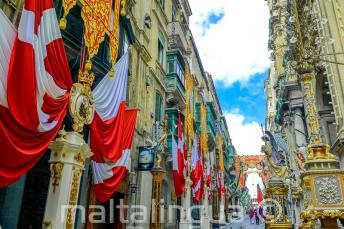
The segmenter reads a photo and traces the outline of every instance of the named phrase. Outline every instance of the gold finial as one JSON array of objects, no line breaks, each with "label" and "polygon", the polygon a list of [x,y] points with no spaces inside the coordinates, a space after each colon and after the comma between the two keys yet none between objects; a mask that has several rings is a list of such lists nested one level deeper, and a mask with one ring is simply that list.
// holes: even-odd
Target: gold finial
[{"label": "gold finial", "polygon": [[125,7],[126,3],[126,0],[121,0],[121,7],[122,5],[120,13],[121,16],[125,16],[126,15],[126,11]]},{"label": "gold finial", "polygon": [[67,25],[67,21],[65,17],[61,18],[61,19],[59,23],[59,26],[61,30],[65,30]]}]

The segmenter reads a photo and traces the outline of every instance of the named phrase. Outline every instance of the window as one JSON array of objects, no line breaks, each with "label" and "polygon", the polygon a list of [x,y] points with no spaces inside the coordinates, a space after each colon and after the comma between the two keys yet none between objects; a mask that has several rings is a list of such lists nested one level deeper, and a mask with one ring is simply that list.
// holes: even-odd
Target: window
[{"label": "window", "polygon": [[176,8],[173,4],[172,7],[172,22],[176,22],[177,20],[177,15]]},{"label": "window", "polygon": [[160,4],[163,10],[165,10],[165,0],[160,0]]},{"label": "window", "polygon": [[159,121],[161,121],[162,111],[162,97],[158,91],[156,94],[156,100],[155,115],[155,121],[161,122]]},{"label": "window", "polygon": [[119,47],[119,57],[121,56],[128,51],[129,45],[129,39],[126,31],[121,25],[120,30]]},{"label": "window", "polygon": [[159,33],[158,42],[158,60],[161,65],[164,66],[164,41],[165,41],[161,33]]}]

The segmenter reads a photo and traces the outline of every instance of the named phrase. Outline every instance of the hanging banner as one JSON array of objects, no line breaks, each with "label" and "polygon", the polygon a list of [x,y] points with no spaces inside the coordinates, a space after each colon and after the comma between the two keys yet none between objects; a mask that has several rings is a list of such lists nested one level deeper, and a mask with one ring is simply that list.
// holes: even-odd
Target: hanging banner
[{"label": "hanging banner", "polygon": [[139,147],[138,164],[138,170],[141,171],[152,170],[154,166],[154,161],[155,156],[154,149],[153,147]]}]

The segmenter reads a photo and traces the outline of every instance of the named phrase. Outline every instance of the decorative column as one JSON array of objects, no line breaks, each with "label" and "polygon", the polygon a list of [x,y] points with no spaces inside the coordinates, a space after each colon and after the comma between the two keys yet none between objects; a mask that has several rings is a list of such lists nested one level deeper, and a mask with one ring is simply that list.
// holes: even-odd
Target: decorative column
[{"label": "decorative column", "polygon": [[300,78],[303,87],[305,107],[307,112],[307,119],[309,126],[311,139],[307,149],[308,155],[305,165],[305,171],[301,175],[304,203],[304,210],[301,214],[301,219],[303,222],[299,228],[314,228],[317,219],[321,220],[321,228],[338,228],[337,219],[344,219],[344,171],[340,169],[339,162],[334,155],[330,153],[330,146],[322,142],[319,126],[318,116],[312,84],[315,79],[315,75],[307,65],[307,63],[303,63],[303,69],[307,70]]},{"label": "decorative column", "polygon": [[296,145],[300,150],[300,147],[304,147],[307,145],[306,132],[303,117],[301,107],[297,107],[295,108],[294,109],[294,123],[295,137],[295,141]]},{"label": "decorative column", "polygon": [[204,200],[203,204],[202,221],[202,229],[210,229],[210,222],[211,212],[209,208],[209,196],[207,187],[205,184],[204,189]]},{"label": "decorative column", "polygon": [[225,207],[225,194],[221,192],[221,197],[219,199],[219,223],[222,224],[226,222]]},{"label": "decorative column", "polygon": [[[89,146],[85,142],[82,134],[84,125],[92,122],[94,116],[95,106],[91,89],[94,78],[94,74],[89,72],[91,69],[91,64],[86,64],[83,69],[79,71],[78,82],[73,84],[69,106],[69,110],[74,122],[72,126],[74,131],[68,132],[60,129],[58,138],[49,145],[52,152],[50,160],[51,176],[49,189],[43,224],[43,228],[61,229],[65,228],[70,229],[74,228],[76,210],[79,190],[80,180],[84,166],[85,159],[92,156]],[[86,210],[80,207],[81,211],[82,217],[86,217]]]},{"label": "decorative column", "polygon": [[185,185],[185,190],[184,194],[182,198],[182,209],[180,222],[179,227],[181,229],[188,229],[192,228],[191,216],[191,212],[190,212],[192,196],[191,195],[191,189],[192,181],[189,176],[186,178]]},{"label": "decorative column", "polygon": [[166,172],[161,169],[163,168],[158,167],[151,170],[151,172],[153,176],[152,197],[152,201],[155,201],[152,205],[152,215],[150,228],[153,229],[160,229],[161,227],[161,202],[160,202],[162,198],[162,181],[163,177]]},{"label": "decorative column", "polygon": [[88,145],[83,141],[83,136],[75,132],[66,132],[62,130],[59,132],[60,136],[50,144],[51,154],[50,162],[51,176],[47,201],[44,218],[43,228],[60,229],[65,228],[70,229],[74,228],[75,216],[79,191],[80,180],[84,167],[85,159],[90,157],[92,154]]},{"label": "decorative column", "polygon": [[288,186],[282,180],[276,179],[271,179],[267,188],[265,198],[268,202],[272,200],[272,206],[269,208],[266,223],[266,228],[269,229],[273,229],[292,228],[292,225],[288,216],[287,210],[286,208],[287,204]]}]

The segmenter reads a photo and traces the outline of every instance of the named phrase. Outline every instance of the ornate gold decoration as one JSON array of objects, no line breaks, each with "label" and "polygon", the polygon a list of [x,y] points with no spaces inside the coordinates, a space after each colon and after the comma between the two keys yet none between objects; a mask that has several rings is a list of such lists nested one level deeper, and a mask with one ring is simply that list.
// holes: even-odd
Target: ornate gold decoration
[{"label": "ornate gold decoration", "polygon": [[320,132],[318,117],[318,115],[316,107],[315,99],[312,87],[312,81],[314,77],[313,73],[306,73],[302,75],[301,79],[303,83],[304,95],[304,99],[305,105],[307,112],[307,118],[309,123],[311,134],[310,132],[311,138],[311,145],[314,145],[322,143]]},{"label": "ornate gold decoration", "polygon": [[51,176],[52,180],[53,192],[55,192],[56,188],[57,187],[59,186],[62,175],[63,170],[64,166],[64,164],[60,162],[55,162],[57,163],[51,163],[50,166]]},{"label": "ornate gold decoration", "polygon": [[201,103],[200,110],[200,126],[201,130],[200,139],[200,143],[202,150],[203,154],[206,156],[208,152],[208,137],[207,120],[207,107],[205,103]]},{"label": "ornate gold decoration", "polygon": [[88,50],[89,60],[93,58],[98,52],[99,46],[100,48],[100,43],[104,40],[106,31],[109,27],[111,11],[111,0],[101,0],[103,1],[95,0],[83,0],[83,6],[81,11],[81,15],[84,22],[84,41],[86,46]]},{"label": "ornate gold decoration", "polygon": [[[123,9],[125,5],[125,1],[121,0],[115,0],[114,7],[113,16],[113,20],[111,24],[110,22],[110,26],[109,29],[107,33],[109,37],[109,41],[110,53],[112,65],[114,65],[116,61],[118,55],[119,41],[119,20],[121,5],[122,5]],[[111,77],[115,76],[114,75],[113,69],[111,69],[110,74]]]},{"label": "ornate gold decoration", "polygon": [[52,222],[50,221],[44,221],[43,224],[43,229],[51,229],[52,227]]},{"label": "ornate gold decoration", "polygon": [[308,156],[307,160],[325,159],[335,159],[336,157],[332,154],[330,152],[330,146],[326,144],[321,144],[317,145],[312,145],[307,148]]},{"label": "ornate gold decoration", "polygon": [[219,169],[222,173],[224,170],[224,158],[223,151],[222,146],[223,148],[223,142],[222,137],[220,133],[218,133],[218,136],[217,141],[218,139],[217,145],[219,157]]},{"label": "ornate gold decoration", "polygon": [[194,80],[190,72],[190,67],[188,61],[185,61],[185,72],[186,82],[185,99],[186,103],[185,114],[185,127],[187,135],[188,142],[190,143],[193,141],[194,137],[194,126],[193,107],[193,96],[194,84]]},{"label": "ornate gold decoration", "polygon": [[85,66],[85,71],[80,70],[78,77],[78,83],[74,83],[71,90],[71,96],[69,109],[74,121],[73,125],[73,129],[77,132],[82,132],[84,124],[90,124],[92,121],[94,116],[95,106],[92,93],[91,88],[94,78],[94,74],[88,72],[91,68],[91,64],[89,62]]},{"label": "ornate gold decoration", "polygon": [[165,173],[165,171],[161,170],[152,170],[151,172],[153,176],[152,198],[155,202],[154,208],[154,212],[152,212],[153,216],[152,217],[152,222],[150,226],[151,229],[160,229],[161,227],[161,214],[160,216],[161,209],[160,211],[161,205],[160,201],[162,198],[162,180]]},{"label": "ornate gold decoration", "polygon": [[67,22],[66,17],[71,9],[76,5],[77,1],[78,0],[62,0],[62,5],[64,12],[63,16],[60,20],[59,25],[61,30],[65,30],[67,25]]},{"label": "ornate gold decoration", "polygon": [[73,174],[72,187],[70,193],[69,202],[68,204],[69,206],[67,214],[66,227],[68,229],[73,229],[74,227],[75,209],[73,208],[77,203],[78,191],[79,187],[80,179],[82,173],[80,168],[73,167]]}]

